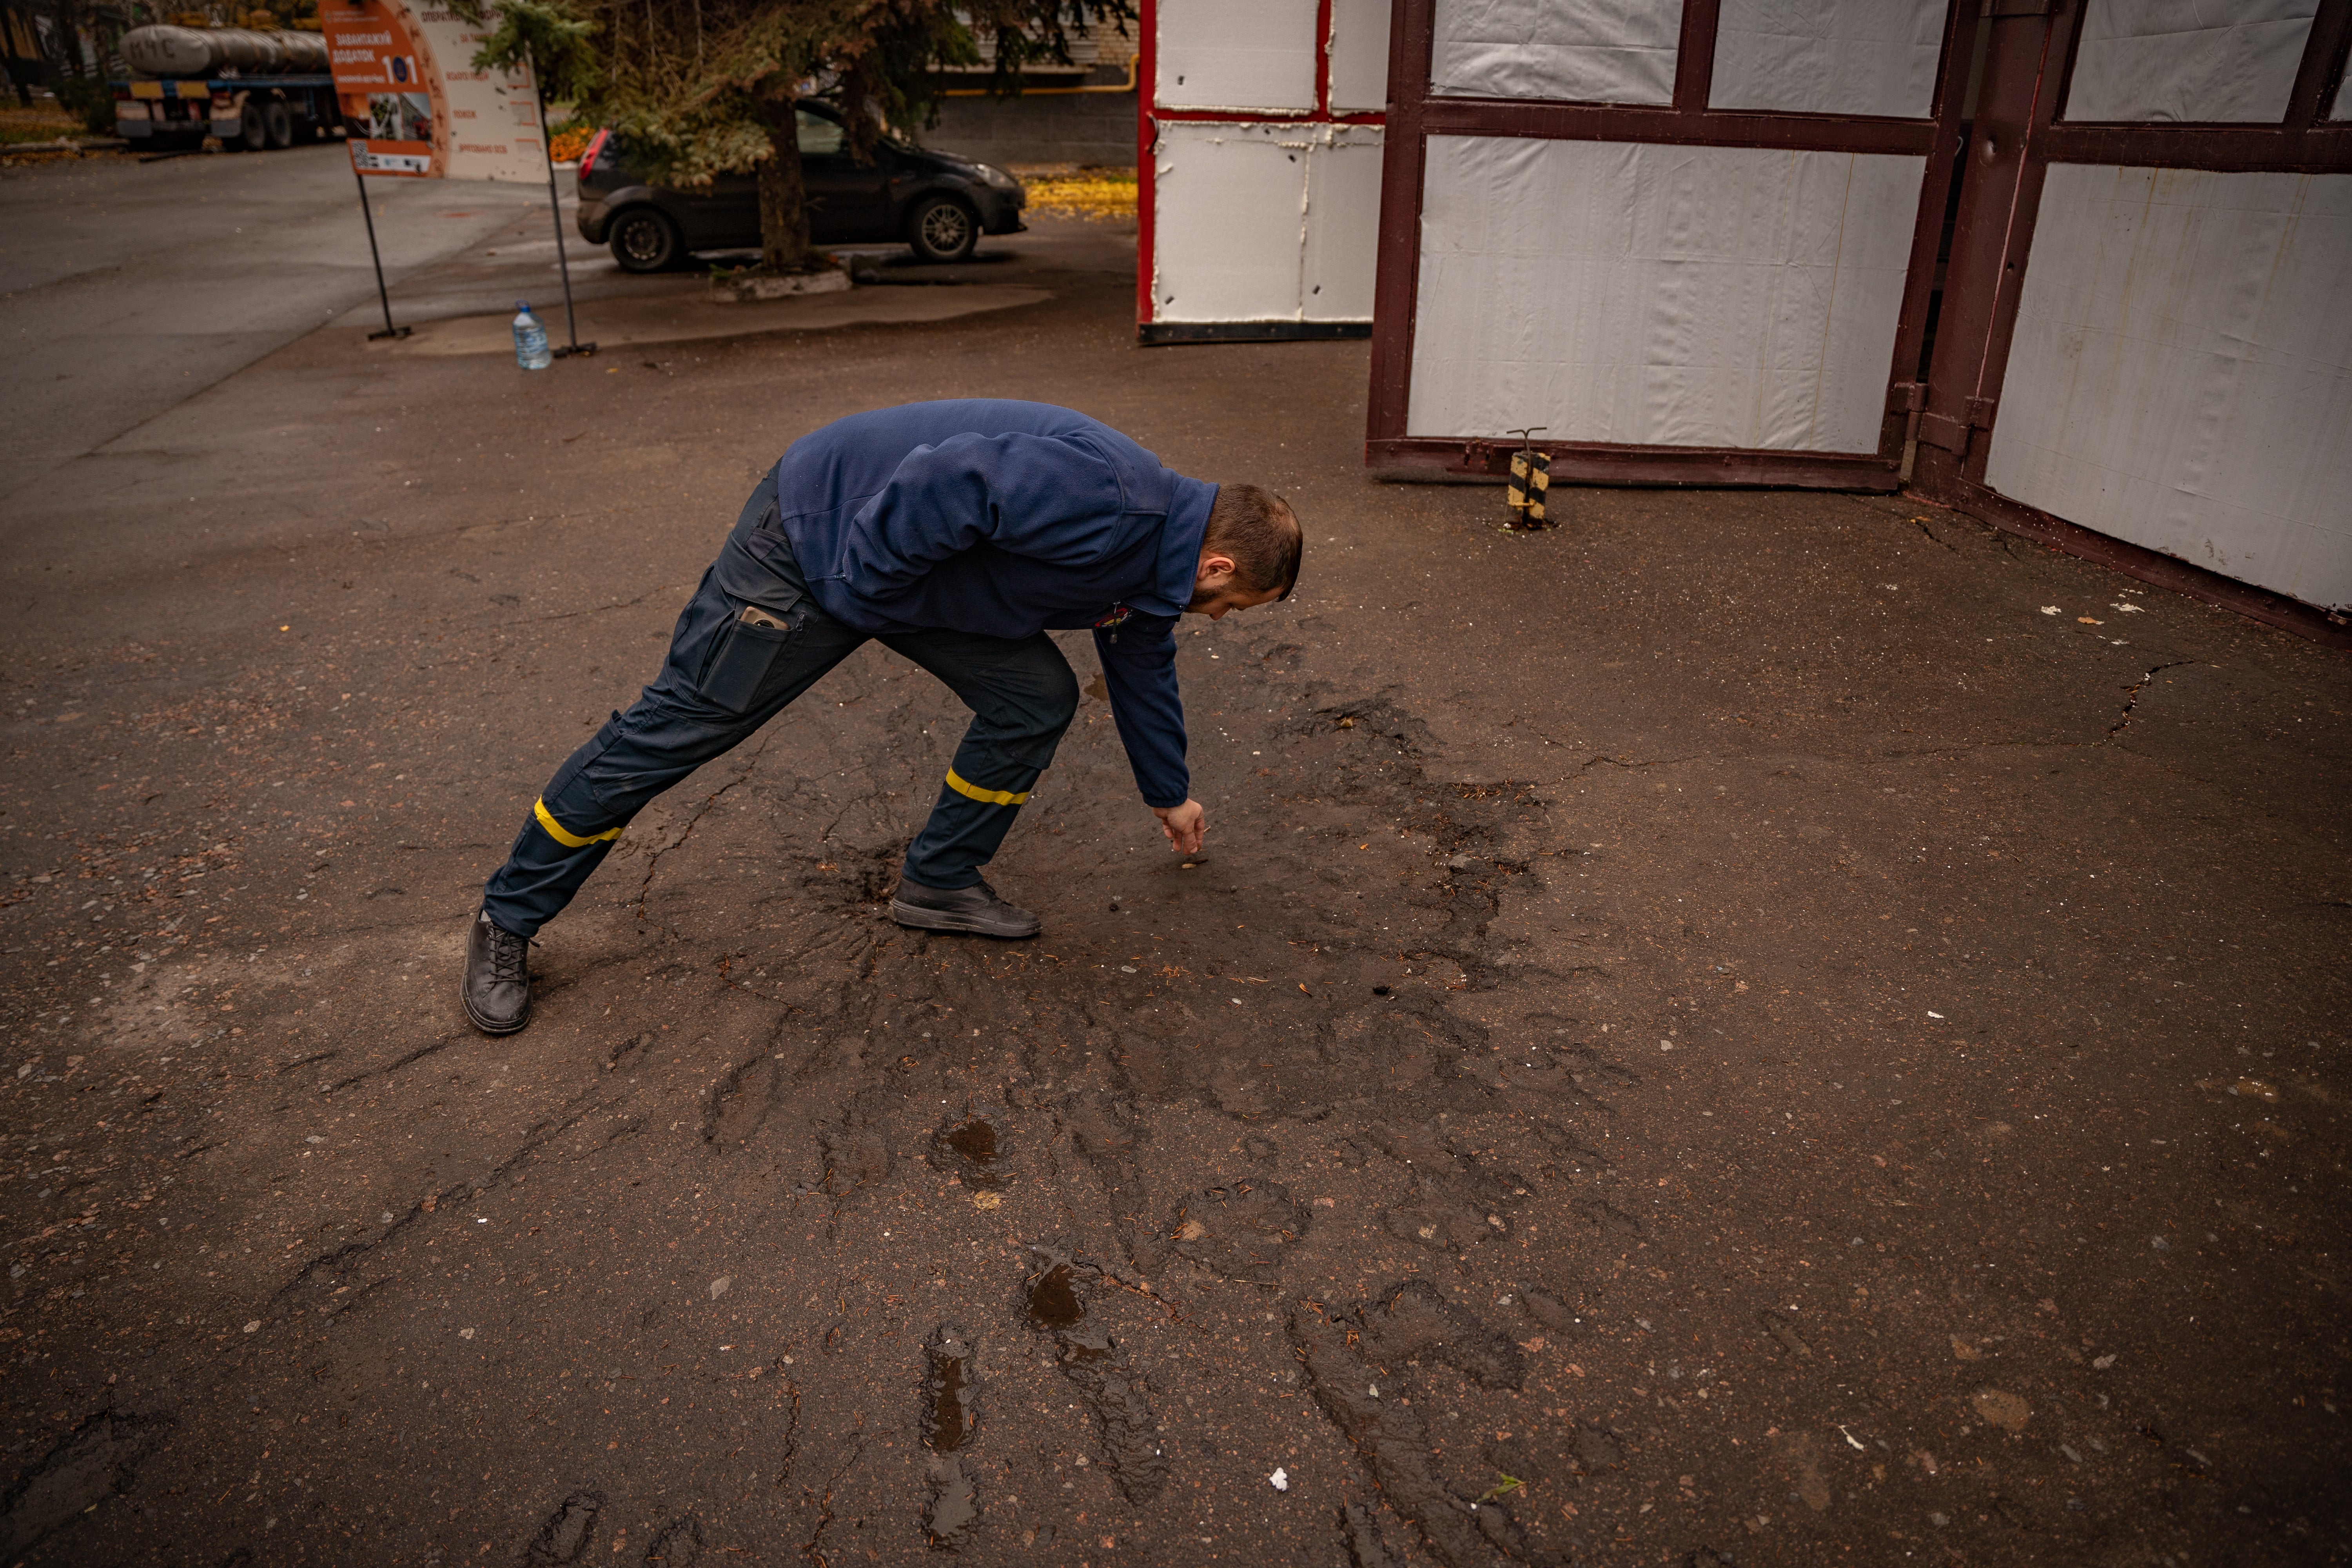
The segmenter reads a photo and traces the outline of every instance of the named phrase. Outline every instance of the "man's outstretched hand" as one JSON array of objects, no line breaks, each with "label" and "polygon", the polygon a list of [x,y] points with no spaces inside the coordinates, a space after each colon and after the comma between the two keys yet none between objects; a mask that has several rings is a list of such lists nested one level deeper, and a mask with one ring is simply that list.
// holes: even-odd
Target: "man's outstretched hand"
[{"label": "man's outstretched hand", "polygon": [[1179,806],[1167,808],[1150,808],[1159,819],[1173,850],[1179,854],[1189,855],[1198,852],[1206,830],[1205,812],[1197,801],[1188,799]]}]

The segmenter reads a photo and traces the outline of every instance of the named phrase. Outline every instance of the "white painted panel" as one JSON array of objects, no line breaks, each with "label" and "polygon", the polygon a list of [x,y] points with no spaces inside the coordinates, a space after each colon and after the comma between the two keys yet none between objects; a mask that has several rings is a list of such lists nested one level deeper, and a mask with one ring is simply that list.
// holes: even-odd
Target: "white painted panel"
[{"label": "white painted panel", "polygon": [[1330,108],[1337,113],[1378,112],[1386,110],[1391,13],[1390,0],[1333,0],[1329,73]]},{"label": "white painted panel", "polygon": [[1368,321],[1371,318],[1383,134],[1380,127],[1287,123],[1163,123],[1154,163],[1154,320],[1162,321]]},{"label": "white painted panel", "polygon": [[1316,106],[1318,5],[1315,0],[1162,0],[1157,11],[1155,100],[1163,107],[1247,110],[1312,110]]},{"label": "white painted panel", "polygon": [[1310,154],[1305,247],[1303,316],[1309,321],[1369,321],[1372,319],[1382,163],[1382,130],[1378,127],[1335,126],[1319,138]]},{"label": "white painted panel", "polygon": [[1428,147],[1408,430],[1413,436],[1492,436],[1528,424],[1549,426],[1549,439],[1850,452],[1876,449],[1925,162],[1921,157],[1521,139],[1432,137]]},{"label": "white painted panel", "polygon": [[1654,104],[1671,103],[1681,22],[1682,0],[1436,0],[1431,89],[1434,94]]},{"label": "white painted panel", "polygon": [[1987,481],[1999,491],[2083,525],[2327,608],[2352,605],[2352,175],[2222,173],[2056,164],[2048,168],[1988,460]]},{"label": "white painted panel", "polygon": [[2070,121],[2277,121],[2283,120],[2318,0],[2090,0],[2063,113]]},{"label": "white painted panel", "polygon": [[1722,0],[1709,102],[1715,109],[1923,118],[1929,114],[1948,0]]},{"label": "white painted panel", "polygon": [[1163,121],[1154,162],[1154,320],[1170,321],[1213,322],[1298,318],[1308,131],[1306,126]]}]

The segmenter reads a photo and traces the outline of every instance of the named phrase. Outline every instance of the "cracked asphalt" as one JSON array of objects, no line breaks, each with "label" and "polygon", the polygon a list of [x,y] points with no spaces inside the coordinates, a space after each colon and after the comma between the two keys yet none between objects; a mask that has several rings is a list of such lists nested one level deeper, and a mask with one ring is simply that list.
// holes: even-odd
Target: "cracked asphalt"
[{"label": "cracked asphalt", "polygon": [[[315,331],[58,470],[9,508],[0,823],[0,1184],[10,1275],[0,1314],[0,1546],[8,1563],[914,1563],[937,1550],[976,1563],[2307,1563],[2346,1562],[2345,1132],[2352,699],[2344,657],[1897,498],[1556,489],[1557,531],[1510,536],[1494,489],[1380,484],[1361,469],[1363,345],[1132,346],[1131,237],[1045,221],[1005,247],[1049,302],[940,322],[704,342],[519,372],[501,357],[396,357]],[[1295,500],[1309,541],[1296,599],[1186,632],[1181,661],[1208,848],[1179,862],[1136,797],[1086,651],[1087,702],[992,876],[1047,928],[1013,946],[900,931],[881,906],[963,720],[942,689],[871,646],[761,734],[647,810],[540,949],[536,1022],[495,1042],[464,1026],[455,974],[477,893],[552,766],[653,672],[672,620],[760,472],[798,434],[861,407],[966,394],[1058,400],[1119,425],[1185,472],[1269,483]]]}]

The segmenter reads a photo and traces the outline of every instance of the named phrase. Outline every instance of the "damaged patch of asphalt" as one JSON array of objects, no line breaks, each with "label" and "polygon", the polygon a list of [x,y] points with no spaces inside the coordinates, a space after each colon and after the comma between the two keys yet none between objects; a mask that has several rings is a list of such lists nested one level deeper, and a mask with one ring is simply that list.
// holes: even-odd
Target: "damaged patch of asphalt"
[{"label": "damaged patch of asphalt", "polygon": [[[7,1515],[33,1562],[65,1562],[94,1542],[127,1557],[193,1533],[266,1560],[277,1530],[367,1531],[372,1558],[714,1561],[781,1541],[805,1562],[1137,1551],[1184,1563],[1270,1552],[1286,1560],[1541,1563],[1804,1540],[1828,1517],[1911,1535],[1873,1465],[1945,1485],[2007,1529],[2066,1538],[2067,1511],[1952,1468],[1953,1436],[1909,1433],[1850,1389],[1882,1328],[1874,1295],[1827,1303],[1793,1288],[1813,1263],[1727,1258],[1667,1090],[1745,981],[1675,968],[1601,879],[1613,867],[1568,785],[1437,771],[1435,742],[1402,692],[1321,690],[1262,644],[1202,717],[1228,741],[1201,763],[1218,837],[1189,863],[1139,842],[1117,745],[1094,703],[1007,850],[1003,883],[1046,908],[1048,937],[1002,947],[898,931],[878,915],[900,844],[958,721],[878,657],[849,668],[826,723],[785,727],[718,790],[678,802],[548,943],[541,1016],[525,1037],[485,1044],[426,1012],[336,1036],[343,1072],[299,1107],[271,1088],[283,1063],[331,1058],[286,1045],[221,1078],[196,1147],[270,1197],[175,1254],[184,1317],[121,1409],[169,1384],[173,1426],[138,1452],[49,1447]],[[397,1510],[316,1479],[364,1451],[434,1507]],[[87,1473],[134,1507],[60,1516]],[[1889,1162],[1884,1202],[1918,1205],[1914,1157]],[[236,1013],[251,1031],[292,1022],[293,993]],[[344,1118],[365,1119],[378,1157],[354,1161]],[[88,1352],[74,1375],[90,1401],[108,1363]],[[1711,1174],[1765,1159],[1748,1143]]]},{"label": "damaged patch of asphalt", "polygon": [[[873,919],[908,805],[891,794],[933,711],[864,669],[860,728],[864,795],[814,787],[782,740],[648,835],[643,863],[618,875],[633,951],[562,977],[555,1013],[523,1037],[519,1068],[446,1027],[332,1080],[324,1105],[416,1109],[469,1096],[495,1111],[516,1069],[573,1087],[457,1173],[290,1269],[248,1331],[233,1327],[191,1394],[200,1426],[257,1405],[285,1426],[178,1458],[180,1487],[405,1430],[443,1429],[446,1410],[480,1434],[413,1460],[428,1491],[478,1453],[539,1451],[561,1432],[603,1429],[547,1498],[514,1497],[497,1532],[530,1561],[704,1552],[772,1530],[824,1559],[846,1531],[980,1554],[1067,1537],[1079,1512],[1111,1536],[1198,1536],[1185,1515],[1216,1489],[1199,1435],[1244,1429],[1329,1446],[1331,1500],[1314,1532],[1361,1556],[1404,1539],[1546,1559],[1488,1483],[1410,1464],[1297,1352],[1292,1298],[1330,1299],[1358,1266],[1390,1271],[1337,1354],[1400,1378],[1420,1360],[1497,1395],[1522,1392],[1526,1352],[1455,1302],[1466,1277],[1494,1294],[1539,1267],[1522,1232],[1529,1208],[1609,1179],[1609,1100],[1639,1080],[1581,1021],[1618,976],[1493,937],[1493,924],[1559,856],[1538,789],[1429,779],[1425,727],[1390,696],[1276,702],[1256,750],[1275,760],[1222,810],[1219,847],[1189,862],[1126,860],[1122,764],[1102,724],[1065,744],[1066,788],[1024,826],[1025,854],[1059,859],[1098,911],[1024,948],[984,947],[897,931]],[[771,835],[791,890],[720,902],[730,861]],[[647,1510],[646,1475],[724,1477],[688,1512]],[[383,1521],[388,1551],[446,1549],[446,1521]],[[492,1405],[474,1396],[490,1365],[498,1385],[543,1391]],[[1009,1270],[1011,1310],[985,1312],[994,1271]]]}]

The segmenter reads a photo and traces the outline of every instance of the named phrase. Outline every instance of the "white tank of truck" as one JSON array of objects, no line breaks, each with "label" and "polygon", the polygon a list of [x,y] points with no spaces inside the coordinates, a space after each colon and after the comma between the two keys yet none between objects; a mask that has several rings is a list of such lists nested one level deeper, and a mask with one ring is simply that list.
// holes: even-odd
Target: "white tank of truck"
[{"label": "white tank of truck", "polygon": [[226,75],[326,74],[330,69],[326,41],[321,34],[294,31],[193,27],[173,25],[149,25],[123,33],[119,47],[122,58],[138,75],[166,79],[207,78]]},{"label": "white tank of truck", "polygon": [[118,47],[134,77],[109,84],[115,99],[117,132],[139,149],[186,152],[200,149],[207,136],[218,137],[225,150],[282,148],[330,135],[342,121],[323,35],[309,32],[149,25],[125,32]]}]

